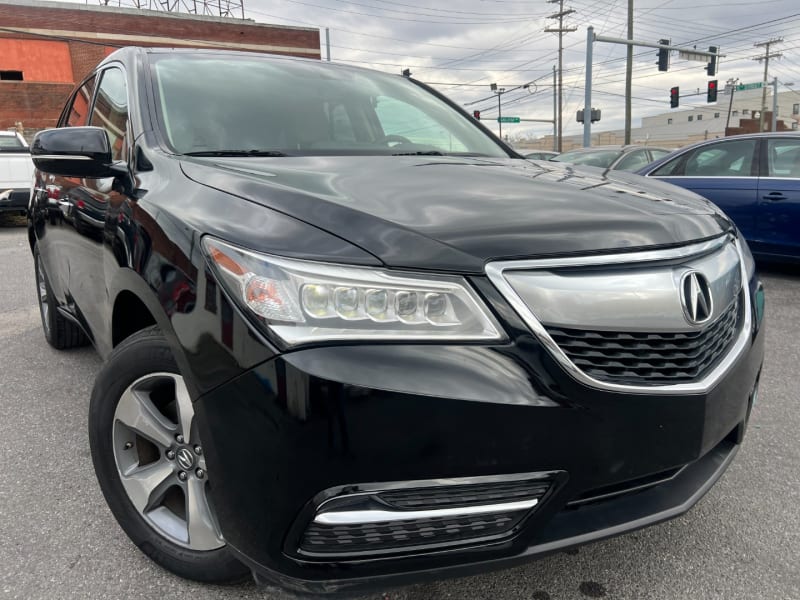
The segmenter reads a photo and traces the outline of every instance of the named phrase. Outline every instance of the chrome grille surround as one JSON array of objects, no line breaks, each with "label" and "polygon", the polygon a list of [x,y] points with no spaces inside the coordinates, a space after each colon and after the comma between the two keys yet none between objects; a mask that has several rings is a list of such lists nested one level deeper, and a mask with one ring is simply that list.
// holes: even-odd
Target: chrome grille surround
[{"label": "chrome grille surround", "polygon": [[[560,258],[507,261],[498,261],[487,264],[486,273],[490,280],[519,315],[533,333],[563,368],[581,383],[594,388],[631,393],[659,394],[670,393],[700,393],[708,391],[726,374],[747,345],[752,325],[752,315],[748,282],[742,248],[739,241],[728,234],[713,240],[670,249]],[[536,271],[566,269],[577,267],[603,270],[602,267],[647,269],[648,265],[673,261],[683,263],[724,249],[727,244],[732,244],[737,254],[741,288],[738,293],[742,308],[734,340],[713,367],[694,380],[669,383],[651,383],[613,382],[597,378],[580,368],[557,343],[544,324],[539,320],[507,278],[509,274],[522,271]],[[648,331],[646,326],[638,331]],[[604,329],[596,327],[587,327],[591,329]],[[689,331],[698,329],[687,327]]]}]

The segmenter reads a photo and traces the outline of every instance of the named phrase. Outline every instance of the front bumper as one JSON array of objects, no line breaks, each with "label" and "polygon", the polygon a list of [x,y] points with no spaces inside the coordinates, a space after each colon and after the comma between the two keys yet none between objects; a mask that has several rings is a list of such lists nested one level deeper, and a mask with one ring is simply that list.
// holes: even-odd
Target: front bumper
[{"label": "front bumper", "polygon": [[[724,377],[707,393],[663,395],[626,393],[589,388],[568,375],[531,334],[488,283],[475,285],[494,307],[512,342],[496,346],[385,345],[326,347],[295,351],[269,360],[197,399],[196,411],[212,483],[211,497],[225,540],[260,579],[303,591],[324,592],[468,574],[511,565],[529,558],[649,525],[682,514],[698,501],[729,465],[743,436],[763,358],[763,333],[757,319],[747,346]],[[509,537],[432,550],[345,558],[310,557],[298,551],[298,543],[325,490],[363,487],[367,484],[455,478],[483,478],[528,473],[554,473],[549,491]],[[750,281],[751,298],[756,298],[757,282]]]}]

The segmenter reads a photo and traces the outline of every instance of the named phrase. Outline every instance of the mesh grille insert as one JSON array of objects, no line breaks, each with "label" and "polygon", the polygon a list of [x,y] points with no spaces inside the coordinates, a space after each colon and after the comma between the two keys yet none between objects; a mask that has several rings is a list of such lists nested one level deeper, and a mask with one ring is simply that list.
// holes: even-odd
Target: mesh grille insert
[{"label": "mesh grille insert", "polygon": [[622,384],[659,384],[688,383],[701,378],[714,367],[733,341],[741,319],[740,301],[738,297],[723,314],[712,324],[700,331],[677,333],[661,333],[590,331],[547,327],[548,333],[572,362],[586,374],[600,381]]},{"label": "mesh grille insert", "polygon": [[488,537],[493,537],[509,533],[525,517],[525,511],[458,517],[420,519],[351,525],[326,525],[312,522],[306,531],[300,548],[301,552],[308,554],[348,554],[368,553],[384,550],[401,550],[413,547],[438,546],[444,544],[451,544]]}]

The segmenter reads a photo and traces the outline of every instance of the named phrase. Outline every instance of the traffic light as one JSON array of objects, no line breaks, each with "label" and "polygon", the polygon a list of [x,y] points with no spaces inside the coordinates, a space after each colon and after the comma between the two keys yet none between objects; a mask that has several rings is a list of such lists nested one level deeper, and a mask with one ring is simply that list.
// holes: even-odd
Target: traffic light
[{"label": "traffic light", "polygon": [[[657,55],[658,59],[657,63],[659,71],[667,71],[669,67],[669,50],[662,48],[660,48]],[[671,40],[664,39],[660,39],[658,44],[665,45],[669,45]]]},{"label": "traffic light", "polygon": [[473,112],[473,116],[476,120],[480,120],[480,110],[474,110]]},{"label": "traffic light", "polygon": [[714,54],[710,59],[706,67],[708,77],[716,75],[717,59],[717,54],[718,48],[715,46],[710,46],[708,50],[709,52]]},{"label": "traffic light", "polygon": [[671,87],[670,94],[670,107],[675,108],[679,106],[679,87]]},{"label": "traffic light", "polygon": [[718,87],[717,89],[718,80],[711,80],[708,82],[707,93],[707,103],[717,102],[717,95]]}]

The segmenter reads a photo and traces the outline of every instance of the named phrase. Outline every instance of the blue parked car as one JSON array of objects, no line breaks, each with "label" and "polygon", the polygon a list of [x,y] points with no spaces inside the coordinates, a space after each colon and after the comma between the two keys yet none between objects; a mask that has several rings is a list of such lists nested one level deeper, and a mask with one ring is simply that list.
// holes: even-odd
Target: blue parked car
[{"label": "blue parked car", "polygon": [[691,190],[714,202],[734,221],[748,242],[753,253],[761,258],[800,261],[800,134],[788,133],[766,133],[741,135],[701,142],[675,151],[640,170],[638,174],[656,178]]}]

